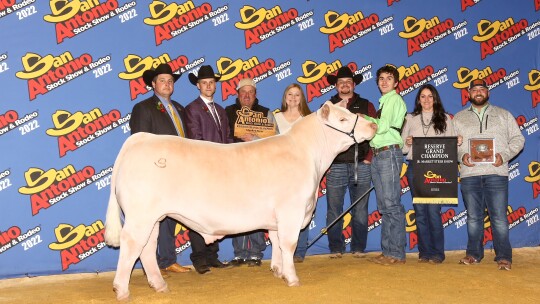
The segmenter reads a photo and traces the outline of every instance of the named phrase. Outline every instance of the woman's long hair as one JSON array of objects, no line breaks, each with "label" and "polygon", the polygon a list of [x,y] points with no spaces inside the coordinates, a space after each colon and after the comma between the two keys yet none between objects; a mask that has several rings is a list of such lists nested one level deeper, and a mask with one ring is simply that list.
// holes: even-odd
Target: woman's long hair
[{"label": "woman's long hair", "polygon": [[284,91],[282,99],[281,112],[283,112],[287,111],[288,107],[286,101],[286,97],[289,90],[294,87],[299,89],[301,93],[301,100],[299,106],[299,112],[300,112],[302,116],[306,116],[312,113],[307,104],[307,103],[304,92],[303,91],[299,84],[295,83],[293,83],[286,87]]},{"label": "woman's long hair", "polygon": [[418,90],[415,100],[415,106],[413,112],[412,111],[413,116],[420,115],[422,112],[422,107],[420,103],[420,97],[421,93],[424,89],[428,89],[431,93],[433,97],[433,113],[432,120],[436,134],[443,134],[446,130],[447,124],[446,119],[447,119],[445,110],[438,92],[434,86],[430,84],[426,84],[421,86]]}]

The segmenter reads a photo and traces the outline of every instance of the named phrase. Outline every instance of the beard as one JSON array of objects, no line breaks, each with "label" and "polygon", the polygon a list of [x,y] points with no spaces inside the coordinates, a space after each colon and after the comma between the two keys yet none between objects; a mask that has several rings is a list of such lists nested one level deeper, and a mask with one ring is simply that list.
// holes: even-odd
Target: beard
[{"label": "beard", "polygon": [[483,98],[479,100],[478,100],[472,97],[469,97],[469,101],[473,104],[477,106],[482,106],[486,104],[489,100],[489,96],[487,96]]},{"label": "beard", "polygon": [[349,88],[344,88],[340,90],[339,93],[342,94],[349,94],[351,93],[351,89]]}]

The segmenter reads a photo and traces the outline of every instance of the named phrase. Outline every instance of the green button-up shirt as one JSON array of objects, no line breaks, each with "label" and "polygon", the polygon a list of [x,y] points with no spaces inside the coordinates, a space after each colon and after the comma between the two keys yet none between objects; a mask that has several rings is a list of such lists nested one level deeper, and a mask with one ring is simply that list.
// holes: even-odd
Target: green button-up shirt
[{"label": "green button-up shirt", "polygon": [[370,146],[373,148],[380,148],[385,146],[397,144],[401,147],[403,146],[403,141],[398,130],[391,128],[393,127],[401,129],[404,121],[404,118],[407,112],[406,105],[401,96],[394,90],[387,93],[379,98],[379,109],[382,109],[380,118],[364,117],[368,120],[377,124],[378,128],[375,137],[370,142]]}]

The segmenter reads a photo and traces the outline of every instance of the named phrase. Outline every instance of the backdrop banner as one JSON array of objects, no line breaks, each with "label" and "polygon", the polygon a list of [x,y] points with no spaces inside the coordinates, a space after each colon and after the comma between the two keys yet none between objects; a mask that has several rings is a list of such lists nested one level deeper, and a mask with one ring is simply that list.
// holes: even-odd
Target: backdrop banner
[{"label": "backdrop banner", "polygon": [[[299,83],[305,93],[310,109],[314,112],[337,91],[325,78],[345,65],[364,78],[354,89],[378,108],[380,95],[376,81],[376,69],[387,64],[395,65],[399,72],[398,92],[404,99],[411,113],[419,86],[430,82],[436,87],[449,114],[468,108],[467,84],[474,78],[484,78],[490,89],[490,103],[510,110],[526,138],[525,148],[510,164],[508,175],[510,192],[508,214],[511,244],[515,247],[540,245],[539,202],[540,182],[538,105],[540,101],[540,1],[470,0],[429,1],[413,0],[349,1],[269,1],[71,0],[0,0],[0,150],[0,278],[72,273],[112,271],[116,268],[119,251],[104,244],[104,225],[113,165],[122,144],[130,134],[129,122],[133,105],[153,95],[142,79],[143,72],[166,62],[174,72],[184,74],[175,84],[173,99],[185,106],[200,94],[187,78],[188,73],[196,73],[202,65],[210,65],[221,75],[214,101],[225,107],[235,103],[237,82],[249,76],[256,82],[259,102],[273,111],[280,108],[284,89],[292,83]],[[465,249],[467,242],[466,224],[467,214],[459,194],[457,205],[444,206],[442,212],[446,250]],[[404,163],[401,177],[402,201],[406,211],[407,252],[417,252],[415,216]],[[380,225],[383,219],[376,207],[376,197],[373,191],[369,201],[368,238],[367,251],[380,251]],[[326,180],[322,178],[315,215],[309,227],[312,240],[326,224]],[[179,263],[190,265],[190,241],[185,227],[178,223],[176,231],[176,248]],[[221,260],[233,259],[231,238],[221,240],[219,255]],[[330,253],[325,235],[307,251],[309,255]],[[484,243],[487,248],[493,248],[490,220],[485,220]],[[346,214],[342,229],[348,245],[351,235],[350,214]],[[271,250],[268,246],[264,258],[270,258]]]}]

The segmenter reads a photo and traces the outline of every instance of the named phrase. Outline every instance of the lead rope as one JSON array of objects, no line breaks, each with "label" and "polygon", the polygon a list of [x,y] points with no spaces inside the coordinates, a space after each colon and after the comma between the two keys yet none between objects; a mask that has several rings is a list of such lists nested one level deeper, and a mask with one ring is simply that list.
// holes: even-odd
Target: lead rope
[{"label": "lead rope", "polygon": [[354,160],[355,158],[354,167],[354,171],[355,185],[359,184],[358,183],[358,154],[359,144],[357,143],[355,143],[355,151]]}]

